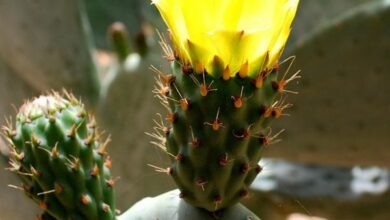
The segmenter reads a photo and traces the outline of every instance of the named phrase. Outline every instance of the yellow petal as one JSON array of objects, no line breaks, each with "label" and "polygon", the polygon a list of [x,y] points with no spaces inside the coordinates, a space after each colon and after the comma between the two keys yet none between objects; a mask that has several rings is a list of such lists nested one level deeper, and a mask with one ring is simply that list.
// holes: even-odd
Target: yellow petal
[{"label": "yellow petal", "polygon": [[[154,0],[153,2],[160,12],[171,33],[173,42],[178,52],[181,59],[189,63],[194,67],[201,67],[206,69],[209,74],[214,75],[221,75],[221,68],[215,68],[221,63],[227,66],[231,76],[234,76],[241,69],[244,64],[248,66],[248,75],[253,77],[263,68],[269,68],[273,66],[279,57],[289,35],[291,24],[296,12],[299,0],[177,0]],[[218,65],[216,65],[215,57],[218,57]],[[226,78],[226,70],[224,74]]]}]

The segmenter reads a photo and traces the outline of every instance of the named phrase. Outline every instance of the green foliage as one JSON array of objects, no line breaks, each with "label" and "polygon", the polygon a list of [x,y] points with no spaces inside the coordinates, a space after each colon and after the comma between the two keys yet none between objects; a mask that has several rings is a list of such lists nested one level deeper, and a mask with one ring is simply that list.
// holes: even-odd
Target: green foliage
[{"label": "green foliage", "polygon": [[111,163],[105,150],[107,141],[101,143],[99,134],[94,119],[88,115],[81,103],[71,95],[64,93],[68,97],[64,98],[58,94],[54,93],[47,96],[42,96],[24,104],[17,115],[15,128],[12,122],[3,128],[4,134],[10,143],[11,149],[9,164],[9,169],[17,174],[22,181],[22,185],[13,187],[22,189],[32,199],[47,213],[42,216],[49,214],[56,219],[65,220],[72,219],[76,220],[87,219],[94,220],[98,219],[107,220],[115,219],[115,207],[113,186],[114,182],[110,175]]},{"label": "green foliage", "polygon": [[270,144],[276,141],[279,133],[271,134],[270,124],[272,120],[281,116],[284,109],[291,105],[284,103],[283,93],[286,84],[299,76],[295,74],[288,80],[284,76],[278,79],[278,68],[263,71],[252,79],[239,74],[234,78],[226,77],[215,78],[207,74],[195,73],[192,68],[181,64],[177,61],[172,61],[173,75],[164,75],[157,70],[155,70],[159,75],[158,87],[155,91],[164,105],[169,111],[165,122],[161,121],[156,128],[161,133],[153,135],[162,142],[157,144],[162,148],[172,157],[172,164],[166,171],[175,181],[181,191],[181,198],[197,207],[201,207],[211,211],[231,206],[238,202],[242,198],[248,196],[248,187],[262,169],[258,164],[264,149]]}]

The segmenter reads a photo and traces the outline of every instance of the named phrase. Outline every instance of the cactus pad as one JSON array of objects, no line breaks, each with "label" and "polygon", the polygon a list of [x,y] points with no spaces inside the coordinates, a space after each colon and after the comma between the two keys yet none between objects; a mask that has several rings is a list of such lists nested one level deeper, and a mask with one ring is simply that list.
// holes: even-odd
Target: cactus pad
[{"label": "cactus pad", "polygon": [[155,130],[160,133],[151,135],[161,141],[154,143],[168,153],[172,159],[172,165],[166,169],[157,169],[172,176],[181,191],[182,198],[193,205],[212,211],[231,206],[247,195],[249,186],[262,168],[258,166],[263,150],[268,144],[275,142],[279,132],[271,133],[270,121],[283,115],[283,110],[291,105],[284,103],[285,84],[296,78],[300,77],[296,74],[287,80],[285,75],[278,78],[278,67],[262,70],[256,77],[247,77],[245,66],[232,78],[228,69],[218,68],[219,62],[215,59],[214,66],[219,72],[208,74],[204,71],[200,73],[177,60],[171,59],[173,74],[165,74],[154,68],[155,72],[159,74],[159,79],[155,93],[167,109],[168,113],[165,120],[157,121]]},{"label": "cactus pad", "polygon": [[114,182],[110,175],[111,163],[105,150],[107,142],[99,141],[100,136],[93,118],[89,116],[80,102],[68,93],[66,99],[55,93],[46,96],[42,96],[24,104],[20,109],[16,119],[16,126],[11,123],[2,128],[11,145],[10,170],[15,172],[22,179],[22,185],[13,187],[21,189],[45,211],[41,219],[53,219],[46,216],[51,215],[54,219],[67,220],[95,219],[110,220],[115,219],[115,210],[113,186]]}]

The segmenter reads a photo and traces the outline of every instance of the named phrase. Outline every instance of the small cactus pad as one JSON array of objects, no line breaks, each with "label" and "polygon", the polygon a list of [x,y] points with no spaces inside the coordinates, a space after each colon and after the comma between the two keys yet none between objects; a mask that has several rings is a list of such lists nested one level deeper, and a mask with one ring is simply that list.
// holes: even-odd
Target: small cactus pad
[{"label": "small cactus pad", "polygon": [[212,74],[200,73],[188,66],[182,64],[176,60],[172,60],[172,74],[165,74],[154,68],[153,69],[159,76],[155,93],[167,110],[166,120],[156,121],[156,130],[160,134],[150,134],[162,142],[154,143],[167,152],[172,158],[172,165],[165,170],[156,167],[159,172],[163,171],[172,176],[181,191],[182,198],[193,205],[212,211],[231,206],[237,203],[240,199],[248,196],[248,188],[256,176],[262,169],[258,164],[264,148],[277,140],[278,132],[272,133],[269,126],[271,121],[283,115],[283,111],[291,105],[284,102],[285,85],[293,79],[299,78],[298,73],[287,79],[286,75],[278,78],[278,67],[271,69],[265,69],[252,78],[246,75],[244,65],[242,69],[243,73],[238,73],[232,78],[228,68],[220,68],[220,73]]},{"label": "small cactus pad", "polygon": [[23,189],[27,195],[37,203],[45,212],[40,219],[52,219],[48,215],[60,220],[94,220],[98,219],[105,220],[115,220],[115,210],[113,186],[114,182],[110,175],[111,163],[105,150],[107,141],[101,143],[100,138],[94,119],[88,115],[80,101],[65,92],[66,99],[55,93],[26,102],[21,108],[17,114],[15,126],[10,122],[2,129],[11,146],[11,152],[9,162],[9,169],[17,174],[22,179],[22,185],[13,187]]}]

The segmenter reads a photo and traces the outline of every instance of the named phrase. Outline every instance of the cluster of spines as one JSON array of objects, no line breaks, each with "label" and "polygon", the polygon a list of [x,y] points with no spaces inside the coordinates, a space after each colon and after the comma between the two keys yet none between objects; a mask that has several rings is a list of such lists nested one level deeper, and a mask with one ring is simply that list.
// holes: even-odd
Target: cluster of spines
[{"label": "cluster of spines", "polygon": [[165,119],[160,115],[160,120],[156,122],[155,133],[149,134],[158,141],[152,142],[172,157],[172,165],[166,169],[153,166],[157,171],[166,173],[172,176],[181,191],[181,196],[187,201],[196,206],[212,211],[233,205],[241,198],[248,196],[248,187],[262,169],[258,164],[261,157],[263,147],[278,141],[277,137],[282,131],[272,135],[269,122],[285,114],[282,112],[292,104],[285,104],[285,93],[293,92],[285,89],[286,85],[293,80],[299,78],[299,72],[286,79],[287,74],[291,64],[281,79],[277,77],[279,66],[269,70],[265,69],[253,78],[248,77],[248,72],[247,64],[243,64],[242,68],[233,78],[228,67],[217,68],[220,63],[218,58],[215,59],[215,69],[220,69],[222,73],[210,75],[203,70],[183,63],[178,58],[166,44],[162,43],[163,49],[166,53],[166,57],[172,64],[173,74],[165,74],[153,67],[152,70],[158,74],[156,88],[153,92],[169,112]]},{"label": "cluster of spines", "polygon": [[52,219],[48,216],[57,219],[75,220],[82,219],[102,219],[111,220],[115,219],[114,182],[110,174],[111,162],[106,151],[108,141],[102,142],[94,118],[88,115],[80,101],[68,93],[64,93],[67,98],[63,98],[57,93],[53,93],[47,96],[42,96],[30,102],[25,103],[21,108],[16,119],[16,126],[14,127],[11,120],[3,128],[3,133],[9,143],[11,152],[9,162],[9,169],[17,174],[22,180],[22,186],[10,185],[11,187],[22,190],[44,210],[45,214],[38,216],[37,219]]}]

